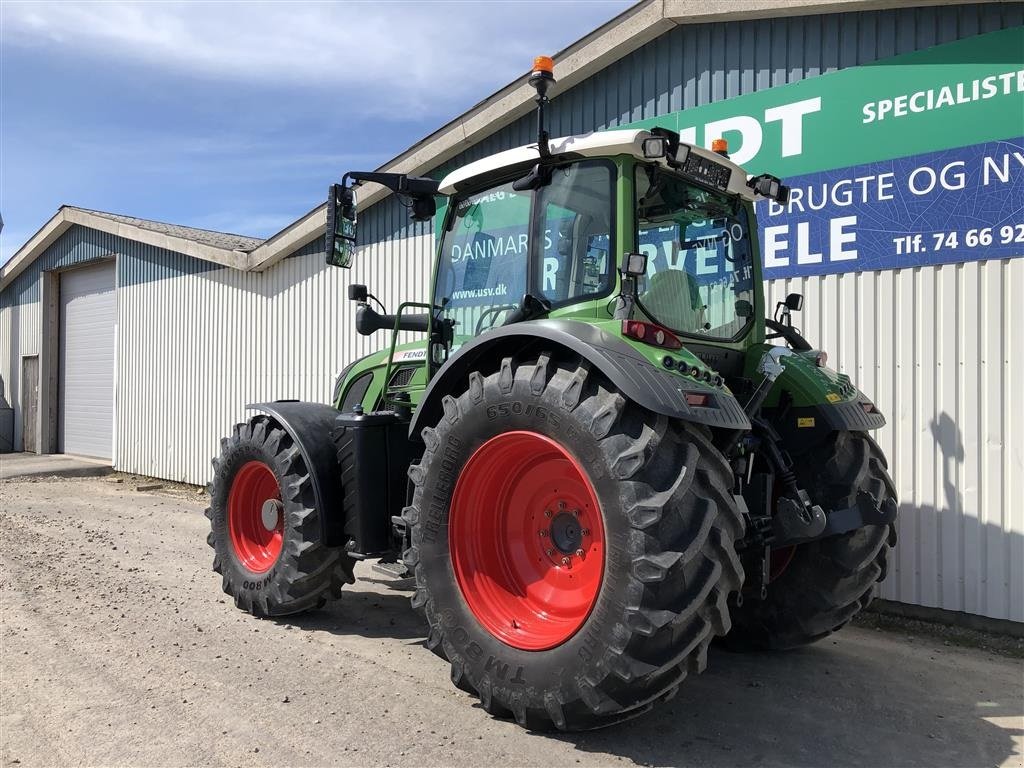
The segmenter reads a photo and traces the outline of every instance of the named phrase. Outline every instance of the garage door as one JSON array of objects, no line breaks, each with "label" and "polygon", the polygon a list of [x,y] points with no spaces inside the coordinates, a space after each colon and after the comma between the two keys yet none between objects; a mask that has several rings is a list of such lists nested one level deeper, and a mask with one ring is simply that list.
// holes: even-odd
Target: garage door
[{"label": "garage door", "polygon": [[116,306],[115,297],[115,271],[113,261],[73,270],[61,274],[60,359],[60,450],[68,453],[108,459],[112,458]]}]

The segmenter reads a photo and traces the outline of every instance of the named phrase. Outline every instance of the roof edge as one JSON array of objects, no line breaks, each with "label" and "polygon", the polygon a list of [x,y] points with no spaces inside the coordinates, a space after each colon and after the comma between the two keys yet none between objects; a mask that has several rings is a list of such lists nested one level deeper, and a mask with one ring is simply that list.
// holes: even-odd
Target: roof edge
[{"label": "roof edge", "polygon": [[0,270],[0,290],[5,289],[49,247],[75,224],[165,249],[224,266],[243,270],[247,269],[247,253],[203,244],[189,239],[154,231],[104,217],[79,208],[63,205],[11,258]]}]

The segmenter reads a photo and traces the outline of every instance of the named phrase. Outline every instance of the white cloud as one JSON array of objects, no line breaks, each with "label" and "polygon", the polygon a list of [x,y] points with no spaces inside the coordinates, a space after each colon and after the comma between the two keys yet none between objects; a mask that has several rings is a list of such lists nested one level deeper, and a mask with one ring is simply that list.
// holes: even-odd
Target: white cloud
[{"label": "white cloud", "polygon": [[208,3],[3,3],[3,44],[27,46],[55,46],[127,63],[140,63],[163,70],[214,79],[315,88],[336,99],[372,93],[374,98],[353,100],[355,112],[402,109],[414,114],[442,112],[472,103],[526,70],[534,54],[555,52],[629,5],[623,0],[583,3],[480,2],[476,2]]}]

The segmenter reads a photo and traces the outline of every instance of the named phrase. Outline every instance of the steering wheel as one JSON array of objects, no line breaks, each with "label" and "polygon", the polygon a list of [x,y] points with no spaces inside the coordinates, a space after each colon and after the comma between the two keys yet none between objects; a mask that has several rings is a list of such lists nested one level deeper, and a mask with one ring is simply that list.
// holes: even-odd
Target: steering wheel
[{"label": "steering wheel", "polygon": [[[498,304],[490,307],[483,312],[477,322],[476,327],[474,332],[474,336],[480,335],[483,331],[483,321],[488,317],[504,311],[511,311],[517,309],[519,305],[515,304]],[[494,327],[493,321],[487,328]]]}]

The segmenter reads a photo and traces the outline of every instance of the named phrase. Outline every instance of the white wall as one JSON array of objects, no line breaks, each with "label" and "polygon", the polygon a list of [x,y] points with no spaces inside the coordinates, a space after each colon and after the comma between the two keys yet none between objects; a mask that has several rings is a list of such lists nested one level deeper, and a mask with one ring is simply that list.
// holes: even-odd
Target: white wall
[{"label": "white wall", "polygon": [[14,434],[13,445],[17,451],[22,447],[23,428],[21,407],[21,380],[22,356],[40,355],[41,331],[41,303],[36,301],[19,305],[7,306],[0,309],[0,377],[3,381],[3,395],[8,404],[14,408]]},{"label": "white wall", "polygon": [[361,251],[352,270],[327,267],[317,255],[289,258],[260,274],[225,269],[123,285],[119,289],[118,387],[115,465],[120,470],[196,484],[209,482],[212,458],[219,450],[219,439],[229,433],[232,425],[247,418],[245,404],[284,398],[329,402],[336,374],[346,363],[390,343],[386,332],[363,338],[354,332],[354,305],[347,300],[347,285],[356,282],[365,283],[393,312],[401,300],[424,300],[430,277],[432,236],[426,235],[395,243],[376,244]]},{"label": "white wall", "polygon": [[1024,258],[776,281],[769,284],[769,308],[791,291],[805,294],[804,310],[794,319],[813,346],[829,351],[829,365],[850,375],[884,412],[889,423],[875,435],[888,458],[900,498],[899,542],[893,568],[880,593],[886,599],[1024,622],[1024,409],[1024,332],[1020,315],[1024,291]]}]

